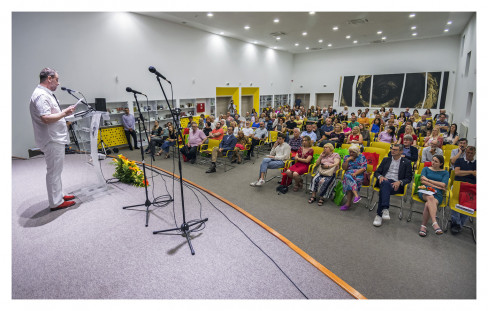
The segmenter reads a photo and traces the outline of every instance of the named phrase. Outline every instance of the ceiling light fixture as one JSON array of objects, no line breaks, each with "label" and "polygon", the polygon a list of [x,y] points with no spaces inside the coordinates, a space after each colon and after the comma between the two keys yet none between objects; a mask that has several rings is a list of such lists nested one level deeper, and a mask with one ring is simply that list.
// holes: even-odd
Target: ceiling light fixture
[{"label": "ceiling light fixture", "polygon": [[381,38],[383,41],[387,39],[387,37],[385,36]]},{"label": "ceiling light fixture", "polygon": [[411,13],[409,16],[409,18],[413,18],[417,15],[415,13]]},{"label": "ceiling light fixture", "polygon": [[280,37],[276,37],[276,40],[280,40],[282,38]]},{"label": "ceiling light fixture", "polygon": [[449,29],[445,28],[447,29],[444,29],[444,32],[449,32]]},{"label": "ceiling light fixture", "polygon": [[303,32],[302,35],[305,36],[307,35],[307,32]]},{"label": "ceiling light fixture", "polygon": [[447,24],[447,25],[451,25],[452,23],[452,21],[448,21]]},{"label": "ceiling light fixture", "polygon": [[323,42],[323,39],[319,39],[318,42],[321,43]]},{"label": "ceiling light fixture", "polygon": [[378,31],[377,30],[377,34],[380,35],[384,32],[380,31],[382,30]]},{"label": "ceiling light fixture", "polygon": [[310,48],[308,46],[304,49],[309,50]]},{"label": "ceiling light fixture", "polygon": [[295,46],[299,46],[299,43],[295,43]]},{"label": "ceiling light fixture", "polygon": [[356,44],[359,42],[356,40],[354,40],[353,43]]},{"label": "ceiling light fixture", "polygon": [[329,42],[328,47],[332,47],[332,44],[330,43]]},{"label": "ceiling light fixture", "polygon": [[309,12],[310,15],[315,15],[315,12],[311,11],[313,12]]},{"label": "ceiling light fixture", "polygon": [[224,35],[224,32],[220,32],[220,35]]},{"label": "ceiling light fixture", "polygon": [[336,31],[340,28],[338,26],[334,26],[333,29],[335,31]]},{"label": "ceiling light fixture", "polygon": [[208,17],[213,17],[213,13],[210,12],[208,13],[207,14]]},{"label": "ceiling light fixture", "polygon": [[244,29],[248,30],[249,28],[250,30],[250,26],[246,25],[245,27],[244,25]]},{"label": "ceiling light fixture", "polygon": [[417,33],[412,33],[412,36],[417,36]]},{"label": "ceiling light fixture", "polygon": [[280,20],[277,18],[275,18],[274,21],[274,23],[279,23]]},{"label": "ceiling light fixture", "polygon": [[347,38],[345,39],[350,39],[352,37],[349,35],[345,37]]},{"label": "ceiling light fixture", "polygon": [[411,29],[411,30],[415,30],[417,27],[416,26],[412,26]]}]

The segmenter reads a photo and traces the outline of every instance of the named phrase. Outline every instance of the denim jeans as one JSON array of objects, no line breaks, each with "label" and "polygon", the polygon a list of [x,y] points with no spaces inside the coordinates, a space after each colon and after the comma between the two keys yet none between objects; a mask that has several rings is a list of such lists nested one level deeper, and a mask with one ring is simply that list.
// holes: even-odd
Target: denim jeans
[{"label": "denim jeans", "polygon": [[394,190],[392,185],[395,181],[391,179],[387,180],[384,180],[379,186],[380,190],[379,194],[379,198],[377,212],[378,215],[381,216],[384,209],[388,209],[390,204],[390,195],[399,194],[397,193],[402,193],[402,192],[404,188],[400,186],[397,191]]},{"label": "denim jeans", "polygon": [[267,169],[274,169],[283,168],[285,164],[284,162],[280,160],[276,160],[271,158],[264,158],[262,161],[260,168],[260,172],[263,173],[267,172]]},{"label": "denim jeans", "polygon": [[455,211],[451,211],[451,219],[452,223],[458,225],[463,226],[468,218],[470,216],[463,214],[459,213]]}]

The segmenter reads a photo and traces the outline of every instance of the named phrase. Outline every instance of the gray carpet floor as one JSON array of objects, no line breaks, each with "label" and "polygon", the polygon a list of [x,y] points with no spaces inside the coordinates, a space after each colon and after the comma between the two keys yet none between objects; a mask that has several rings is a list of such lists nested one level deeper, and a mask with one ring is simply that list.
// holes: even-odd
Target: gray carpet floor
[{"label": "gray carpet floor", "polygon": [[[343,212],[331,201],[320,207],[315,204],[309,205],[307,201],[309,197],[304,191],[277,195],[275,189],[277,185],[276,179],[260,188],[249,187],[249,183],[257,179],[261,157],[253,163],[247,162],[225,172],[223,167],[218,167],[216,173],[206,174],[207,165],[183,163],[183,177],[196,183],[231,201],[247,211],[280,233],[369,299],[475,299],[477,275],[476,266],[476,246],[467,230],[456,236],[446,233],[437,237],[429,226],[427,238],[418,237],[418,232],[421,220],[421,214],[414,213],[411,222],[406,222],[406,213],[402,221],[398,219],[399,209],[392,207],[390,213],[391,219],[378,228],[372,225],[375,212],[369,212],[364,198],[349,211]],[[166,159],[157,156],[154,165],[172,172],[176,163],[173,158]],[[132,159],[141,160],[140,150],[130,151],[125,149],[122,153]],[[269,170],[268,178],[278,174],[277,170]],[[416,203],[415,210],[422,210],[420,203]],[[392,203],[399,204],[398,198],[392,198]],[[146,158],[147,164],[151,160]]]},{"label": "gray carpet floor", "polygon": [[[186,221],[203,217],[209,219],[204,229],[191,234],[191,240],[197,255],[192,256],[185,238],[178,234],[151,234],[155,230],[167,229],[181,225],[181,197],[176,183],[175,210],[172,204],[150,208],[149,227],[145,227],[145,206],[122,210],[123,206],[145,203],[144,188],[135,188],[121,183],[111,184],[106,192],[78,198],[78,204],[65,210],[52,212],[48,209],[45,186],[45,165],[42,156],[27,160],[12,160],[12,299],[112,299],[129,298],[154,299],[304,299],[304,295],[313,299],[349,299],[353,297],[283,243],[236,210],[216,198],[185,187]],[[63,175],[63,185],[66,192],[71,192],[91,183],[94,176],[89,165],[83,163],[81,155],[67,155]],[[149,173],[155,177],[150,178],[149,198],[173,192],[172,179]],[[105,177],[110,178],[114,168],[108,159],[101,163]],[[240,230],[246,233],[266,254],[260,251]],[[229,193],[226,197],[233,199],[233,194]],[[267,256],[271,257],[279,267],[274,264]],[[266,202],[262,202],[262,208],[266,208]],[[285,273],[296,285],[286,277]]]}]

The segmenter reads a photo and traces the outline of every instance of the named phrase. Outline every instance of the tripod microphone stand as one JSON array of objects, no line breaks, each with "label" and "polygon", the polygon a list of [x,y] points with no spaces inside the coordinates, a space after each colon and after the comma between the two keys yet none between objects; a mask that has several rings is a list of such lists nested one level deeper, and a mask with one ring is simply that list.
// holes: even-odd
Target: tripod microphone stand
[{"label": "tripod microphone stand", "polygon": [[[178,161],[178,166],[180,178],[179,178],[182,208],[183,222],[180,227],[177,227],[165,230],[153,231],[153,234],[175,231],[181,231],[185,236],[189,246],[192,255],[195,255],[195,252],[192,246],[189,235],[192,232],[200,228],[200,226],[208,220],[208,218],[203,219],[189,222],[186,221],[185,208],[185,203],[183,191],[183,182],[182,171],[181,156],[179,150],[179,144],[180,138],[184,145],[184,143],[179,120],[179,112],[172,109],[171,105],[168,100],[163,87],[160,80],[159,75],[157,75],[157,79],[162,91],[172,116],[179,139],[177,139]],[[149,69],[152,73],[151,68],[154,69],[154,67],[150,67]],[[192,229],[192,227],[199,225],[197,227]]]},{"label": "tripod microphone stand", "polygon": [[152,203],[149,199],[147,185],[146,180],[147,182],[146,168],[145,163],[144,148],[142,148],[142,141],[141,120],[142,122],[142,126],[146,136],[146,140],[149,141],[146,129],[144,122],[144,118],[142,113],[140,107],[136,94],[134,92],[134,97],[136,102],[139,114],[138,122],[139,136],[141,147],[140,146],[142,162],[144,178],[145,197],[146,197],[145,203],[136,205],[122,207],[124,209],[141,206],[146,206],[146,221],[145,226],[148,227],[149,207],[152,205],[171,202],[174,199],[169,195],[163,195],[168,197],[168,199],[159,201],[155,200]]}]

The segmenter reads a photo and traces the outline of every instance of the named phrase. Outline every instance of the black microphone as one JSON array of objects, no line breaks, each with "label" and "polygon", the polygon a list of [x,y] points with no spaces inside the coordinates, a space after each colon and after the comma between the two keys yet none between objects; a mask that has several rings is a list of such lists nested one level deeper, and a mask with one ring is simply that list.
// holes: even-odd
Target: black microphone
[{"label": "black microphone", "polygon": [[126,90],[127,92],[131,92],[135,94],[139,94],[145,96],[146,96],[146,95],[138,91],[131,89],[133,88],[127,87]]},{"label": "black microphone", "polygon": [[157,71],[155,67],[151,66],[148,69],[150,72],[155,74],[159,77],[165,80],[169,83],[171,84],[171,82],[165,78],[162,74]]},{"label": "black microphone", "polygon": [[66,91],[71,94],[72,92],[76,93],[80,93],[78,91],[70,89],[65,87],[61,87],[61,90]]}]

